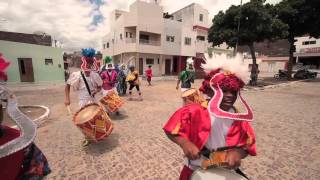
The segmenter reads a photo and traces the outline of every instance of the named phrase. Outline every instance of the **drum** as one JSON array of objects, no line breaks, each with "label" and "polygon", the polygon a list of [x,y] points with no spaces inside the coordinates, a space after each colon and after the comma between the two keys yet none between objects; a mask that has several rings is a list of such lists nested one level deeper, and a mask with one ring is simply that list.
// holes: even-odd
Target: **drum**
[{"label": "drum", "polygon": [[92,103],[87,105],[82,108],[74,115],[73,120],[74,124],[78,127],[87,138],[88,140],[99,141],[105,138],[110,135],[113,129],[113,126],[111,120],[107,114],[99,105],[95,103]]},{"label": "drum", "polygon": [[198,103],[200,104],[204,102],[205,100],[200,94],[197,89],[192,89],[194,88],[187,90],[182,93],[182,97],[184,101],[184,103],[185,105],[193,103]]},{"label": "drum", "polygon": [[106,106],[109,112],[116,112],[124,103],[123,101],[117,93],[113,90],[114,91],[111,91],[105,96],[98,101],[103,105]]},{"label": "drum", "polygon": [[202,170],[204,169],[199,169],[193,172],[190,179],[193,180],[247,180],[246,178],[242,176],[231,170],[226,169],[222,168],[211,168],[213,169]]}]

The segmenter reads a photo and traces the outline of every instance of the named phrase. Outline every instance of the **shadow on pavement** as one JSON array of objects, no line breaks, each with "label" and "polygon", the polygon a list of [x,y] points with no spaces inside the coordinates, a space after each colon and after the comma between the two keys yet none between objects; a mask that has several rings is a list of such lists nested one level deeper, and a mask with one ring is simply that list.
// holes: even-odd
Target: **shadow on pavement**
[{"label": "shadow on pavement", "polygon": [[116,147],[118,146],[119,142],[119,134],[115,133],[111,133],[105,140],[95,143],[90,144],[89,146],[84,149],[84,151],[88,154],[95,156],[99,156],[103,154],[111,151]]}]

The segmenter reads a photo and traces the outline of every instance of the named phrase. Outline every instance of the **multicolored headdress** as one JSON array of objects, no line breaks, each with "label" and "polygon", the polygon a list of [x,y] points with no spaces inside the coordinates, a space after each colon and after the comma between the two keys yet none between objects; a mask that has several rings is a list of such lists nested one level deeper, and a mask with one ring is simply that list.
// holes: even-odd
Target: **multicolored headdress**
[{"label": "multicolored headdress", "polygon": [[99,69],[96,58],[95,57],[96,54],[95,49],[91,48],[85,48],[83,49],[82,50],[82,55],[83,55],[81,59],[82,60],[81,69],[84,71],[98,71]]},{"label": "multicolored headdress", "polygon": [[0,80],[2,80],[7,81],[8,79],[8,77],[5,71],[7,71],[5,70],[9,67],[10,63],[9,61],[5,60],[1,52],[0,53]]},{"label": "multicolored headdress", "polygon": [[[248,70],[241,60],[240,56],[229,58],[225,55],[217,55],[212,58],[206,55],[206,64],[201,65],[207,73],[199,90],[206,94],[210,91],[215,92],[209,103],[208,110],[212,113],[217,117],[222,118],[226,118],[235,120],[252,121],[253,119],[253,114],[251,109],[244,99],[242,97],[240,93],[240,89],[245,85],[246,76],[249,77]],[[238,96],[246,111],[246,113],[232,113],[224,111],[220,107],[223,97],[223,91],[227,91],[225,90],[236,91]]]}]

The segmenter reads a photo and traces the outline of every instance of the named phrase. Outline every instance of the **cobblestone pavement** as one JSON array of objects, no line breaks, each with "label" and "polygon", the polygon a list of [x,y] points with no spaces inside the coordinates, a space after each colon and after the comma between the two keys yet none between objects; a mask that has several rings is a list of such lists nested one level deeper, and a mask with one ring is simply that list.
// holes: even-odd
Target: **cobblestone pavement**
[{"label": "cobblestone pavement", "polygon": [[[21,104],[42,104],[50,107],[52,113],[48,121],[43,126],[39,128],[36,143],[46,155],[53,171],[46,179],[77,179],[86,180],[101,179],[106,180],[137,179],[177,179],[183,162],[183,155],[180,149],[166,138],[161,128],[169,117],[181,104],[178,91],[174,89],[175,81],[158,81],[152,87],[142,86],[144,101],[127,101],[122,110],[123,117],[119,118],[113,117],[115,126],[113,133],[104,141],[91,145],[84,150],[80,146],[83,136],[72,123],[63,104],[63,87],[59,86],[33,91],[17,91]],[[255,115],[255,119],[253,123],[257,136],[258,156],[245,158],[242,168],[252,179],[320,179],[320,136],[319,132],[320,126],[320,113],[319,109],[320,103],[320,82],[300,82],[288,87],[282,87],[260,91],[244,91],[244,96],[252,105]],[[76,109],[76,103],[74,99],[73,109]],[[72,96],[76,100],[74,92]]]}]

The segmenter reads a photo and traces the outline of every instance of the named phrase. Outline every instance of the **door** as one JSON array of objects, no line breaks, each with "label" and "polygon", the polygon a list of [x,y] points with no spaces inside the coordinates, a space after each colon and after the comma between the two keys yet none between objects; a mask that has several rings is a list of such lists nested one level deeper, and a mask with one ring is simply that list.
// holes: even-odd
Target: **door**
[{"label": "door", "polygon": [[31,58],[18,58],[18,62],[19,66],[20,76],[21,82],[34,82],[34,76],[32,60]]},{"label": "door", "polygon": [[166,59],[165,62],[165,75],[169,75],[170,74],[171,64],[171,59]]},{"label": "door", "polygon": [[144,73],[143,68],[143,58],[139,58],[139,74],[142,75],[143,75],[143,71]]}]

